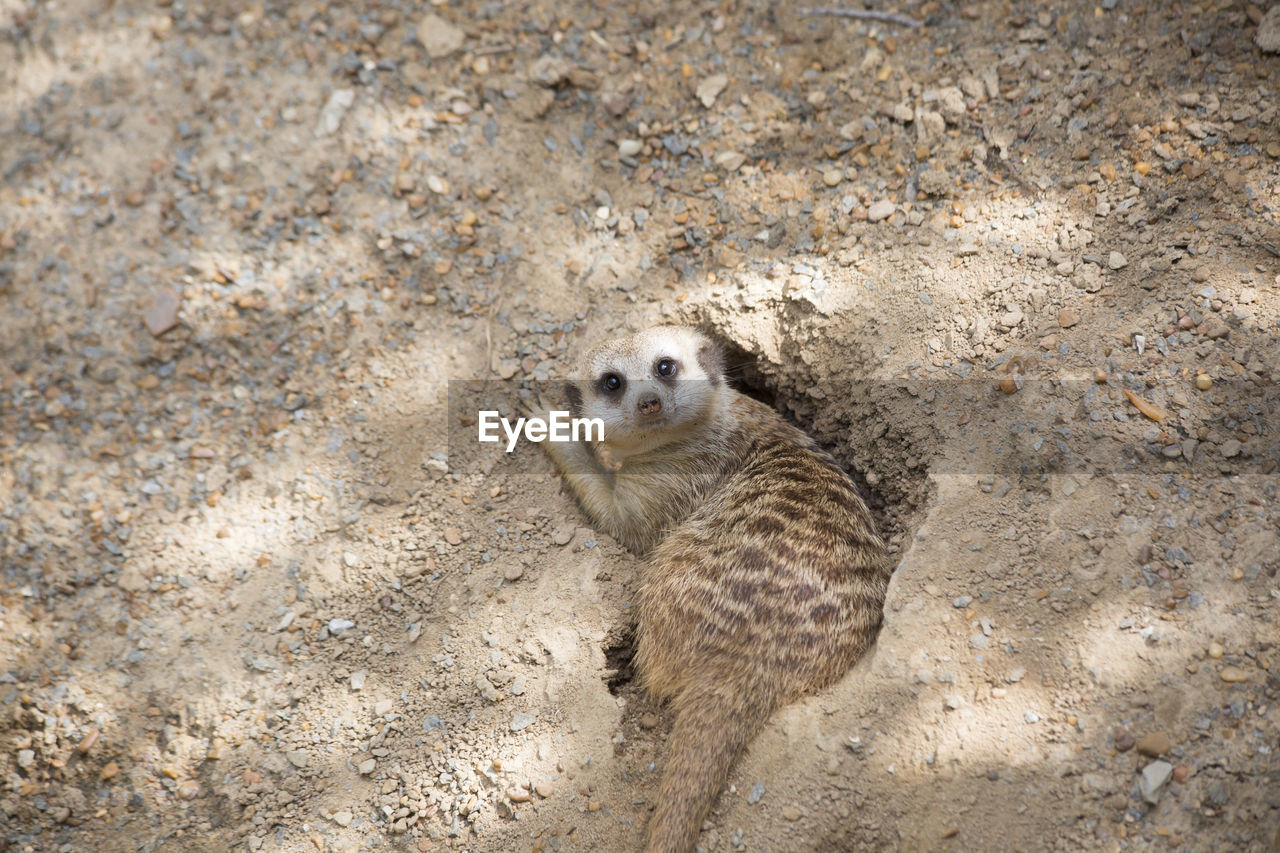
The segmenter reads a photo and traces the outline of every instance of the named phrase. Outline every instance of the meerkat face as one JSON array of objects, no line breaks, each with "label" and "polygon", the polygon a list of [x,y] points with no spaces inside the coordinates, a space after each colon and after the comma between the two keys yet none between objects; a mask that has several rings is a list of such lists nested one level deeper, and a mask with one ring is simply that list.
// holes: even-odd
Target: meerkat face
[{"label": "meerkat face", "polygon": [[721,352],[715,344],[696,330],[683,327],[658,327],[600,345],[587,355],[581,376],[569,386],[570,401],[577,416],[602,419],[606,443],[619,447],[636,446],[636,450],[658,446],[678,436],[682,429],[708,417],[718,403],[724,383]]}]

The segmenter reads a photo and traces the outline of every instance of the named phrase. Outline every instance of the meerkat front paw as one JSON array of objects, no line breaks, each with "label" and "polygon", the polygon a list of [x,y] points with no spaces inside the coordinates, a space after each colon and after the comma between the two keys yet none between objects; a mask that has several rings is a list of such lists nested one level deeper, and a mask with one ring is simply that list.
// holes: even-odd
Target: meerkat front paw
[{"label": "meerkat front paw", "polygon": [[520,396],[520,404],[521,414],[528,418],[538,418],[546,421],[550,419],[550,412],[557,409],[545,394],[531,392],[526,395],[523,391]]},{"label": "meerkat front paw", "polygon": [[[563,406],[557,409],[547,396],[541,393],[531,393],[527,396],[521,395],[521,411],[524,416],[530,418],[538,418],[546,421],[550,421],[550,412],[563,410]],[[616,458],[613,451],[608,445],[597,442],[590,446],[595,460],[606,470],[615,472],[623,468],[623,461]],[[549,446],[548,451],[554,454],[554,450]]]},{"label": "meerkat front paw", "polygon": [[623,466],[623,462],[615,457],[613,450],[608,444],[598,443],[594,447],[594,454],[597,461],[604,469],[616,472],[620,470]]}]

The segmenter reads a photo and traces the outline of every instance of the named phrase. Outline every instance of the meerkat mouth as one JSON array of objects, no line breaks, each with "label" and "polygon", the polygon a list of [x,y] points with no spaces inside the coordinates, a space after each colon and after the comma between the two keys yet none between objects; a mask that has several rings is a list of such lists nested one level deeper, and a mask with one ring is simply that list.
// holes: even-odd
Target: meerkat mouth
[{"label": "meerkat mouth", "polygon": [[604,442],[622,451],[625,447],[628,453],[643,449],[649,449],[666,444],[670,437],[672,430],[679,426],[670,413],[664,411],[661,415],[647,416],[634,416],[626,423],[617,427],[611,432],[606,430]]},{"label": "meerkat mouth", "polygon": [[677,414],[673,408],[665,407],[660,410],[650,414],[638,412],[633,415],[630,422],[632,428],[635,432],[640,434],[652,432],[670,427],[678,421]]}]

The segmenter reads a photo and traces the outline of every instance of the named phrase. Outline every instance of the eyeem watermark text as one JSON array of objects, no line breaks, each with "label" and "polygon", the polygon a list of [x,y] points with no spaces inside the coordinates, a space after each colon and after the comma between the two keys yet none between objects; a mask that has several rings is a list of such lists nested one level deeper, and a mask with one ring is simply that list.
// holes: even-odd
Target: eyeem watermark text
[{"label": "eyeem watermark text", "polygon": [[518,418],[513,425],[509,419],[502,417],[498,411],[482,410],[478,414],[478,441],[493,443],[501,441],[498,431],[499,425],[507,438],[506,453],[513,453],[521,433],[530,442],[539,443],[545,440],[555,442],[604,441],[604,421],[598,418],[573,418],[569,411],[550,411],[546,420],[540,417]]}]

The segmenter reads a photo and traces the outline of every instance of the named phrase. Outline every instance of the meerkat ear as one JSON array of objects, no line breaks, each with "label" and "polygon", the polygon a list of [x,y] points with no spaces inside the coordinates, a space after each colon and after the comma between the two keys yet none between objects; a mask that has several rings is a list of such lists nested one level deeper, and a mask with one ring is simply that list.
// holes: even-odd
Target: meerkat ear
[{"label": "meerkat ear", "polygon": [[565,396],[568,402],[570,412],[573,417],[581,417],[582,413],[582,396],[581,391],[577,384],[573,382],[569,382],[565,384]]},{"label": "meerkat ear", "polygon": [[697,361],[713,387],[719,384],[723,375],[723,352],[717,344],[709,340],[704,340],[699,347],[696,356]]}]

